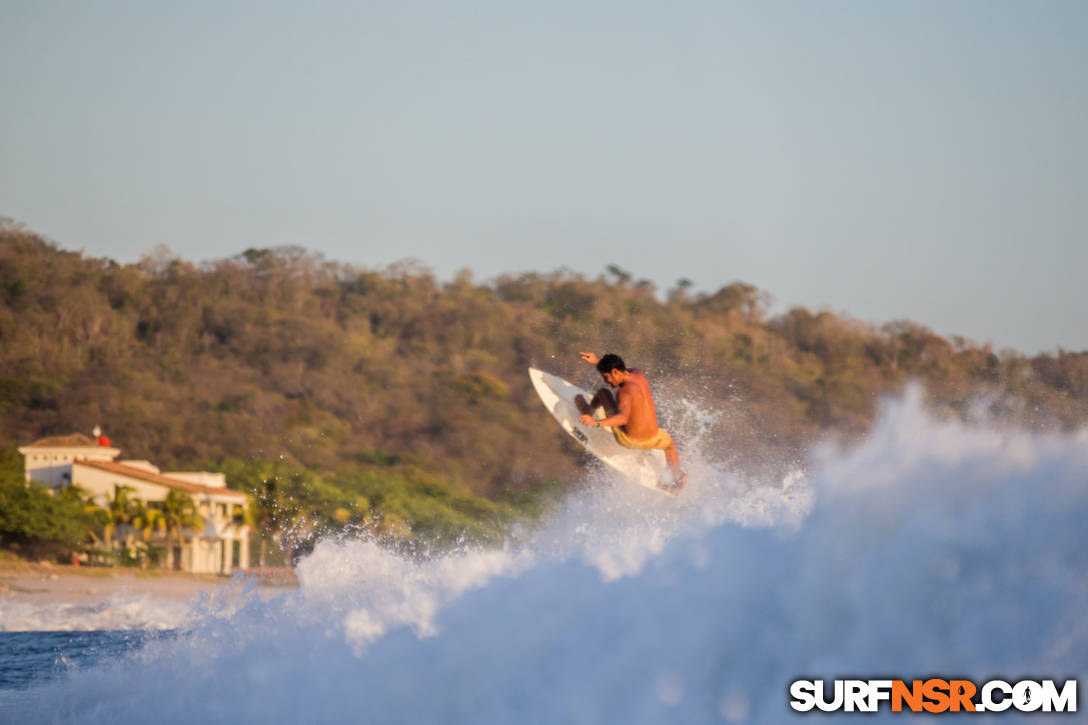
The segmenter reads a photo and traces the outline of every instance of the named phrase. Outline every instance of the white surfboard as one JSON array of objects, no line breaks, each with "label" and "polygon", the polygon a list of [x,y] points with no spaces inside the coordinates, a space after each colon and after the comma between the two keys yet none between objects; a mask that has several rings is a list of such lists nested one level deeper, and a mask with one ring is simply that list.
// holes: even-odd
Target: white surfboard
[{"label": "white surfboard", "polygon": [[574,402],[575,395],[582,395],[588,402],[592,395],[559,377],[534,368],[529,368],[529,376],[535,389],[545,406],[564,429],[586,449],[605,464],[631,481],[647,488],[664,493],[669,492],[659,487],[659,482],[668,485],[671,481],[671,473],[662,450],[640,450],[625,448],[616,441],[611,428],[589,427],[579,422],[580,414]]}]

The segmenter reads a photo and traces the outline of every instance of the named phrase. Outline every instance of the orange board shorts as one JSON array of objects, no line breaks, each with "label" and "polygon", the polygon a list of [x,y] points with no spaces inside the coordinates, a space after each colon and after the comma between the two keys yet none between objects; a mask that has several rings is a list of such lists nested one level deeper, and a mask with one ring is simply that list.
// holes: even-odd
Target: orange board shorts
[{"label": "orange board shorts", "polygon": [[657,433],[651,438],[639,441],[632,440],[619,426],[612,428],[612,430],[617,442],[621,445],[628,448],[644,450],[661,449],[668,449],[673,443],[669,434],[663,429],[659,428]]}]

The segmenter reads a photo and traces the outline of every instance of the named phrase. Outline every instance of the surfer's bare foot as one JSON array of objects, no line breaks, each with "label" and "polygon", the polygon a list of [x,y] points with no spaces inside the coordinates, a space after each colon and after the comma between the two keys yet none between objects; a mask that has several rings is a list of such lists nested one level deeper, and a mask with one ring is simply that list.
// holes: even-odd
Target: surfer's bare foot
[{"label": "surfer's bare foot", "polygon": [[667,484],[663,482],[659,483],[659,487],[668,492],[674,494],[679,494],[686,484],[687,475],[685,471],[681,470],[674,471],[674,473],[672,482]]}]

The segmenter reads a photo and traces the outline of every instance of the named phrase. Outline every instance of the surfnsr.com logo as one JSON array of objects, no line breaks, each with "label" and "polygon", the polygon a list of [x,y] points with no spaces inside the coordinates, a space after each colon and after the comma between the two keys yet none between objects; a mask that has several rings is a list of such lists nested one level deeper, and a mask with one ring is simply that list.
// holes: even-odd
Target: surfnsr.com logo
[{"label": "surfnsr.com logo", "polygon": [[823,680],[795,680],[789,687],[791,709],[798,711],[849,712],[872,713],[886,706],[893,712],[935,713],[962,712],[1003,712],[1011,709],[1023,712],[1077,712],[1077,680],[1067,680],[1059,687],[1054,680],[1023,680],[1013,683],[1002,680],[990,680],[980,685],[968,680],[931,678],[926,680],[852,679],[834,680],[830,686]]}]

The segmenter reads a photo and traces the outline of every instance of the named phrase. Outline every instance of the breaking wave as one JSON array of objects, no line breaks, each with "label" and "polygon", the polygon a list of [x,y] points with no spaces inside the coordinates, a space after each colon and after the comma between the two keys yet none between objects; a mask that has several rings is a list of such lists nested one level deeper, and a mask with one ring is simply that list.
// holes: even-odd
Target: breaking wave
[{"label": "breaking wave", "polygon": [[691,484],[683,496],[671,497],[613,481],[599,470],[539,529],[508,550],[465,550],[421,560],[403,558],[367,540],[321,543],[298,568],[300,588],[265,602],[240,581],[219,600],[204,600],[200,615],[176,637],[30,692],[13,708],[16,721],[138,723],[153,713],[162,722],[229,722],[538,723],[779,722],[789,717],[787,683],[800,676],[957,674],[979,680],[998,675],[1073,678],[1088,671],[1088,542],[1082,531],[1088,510],[1088,434],[1043,433],[935,419],[925,411],[917,388],[886,404],[880,420],[861,445],[845,451],[828,444],[814,450],[808,473],[760,483],[688,455]]},{"label": "breaking wave", "polygon": [[114,594],[102,601],[80,602],[55,602],[41,603],[12,599],[0,599],[0,631],[76,631],[141,629],[146,630],[164,630],[176,628],[191,620],[199,609],[195,603],[154,597],[144,594]]}]

